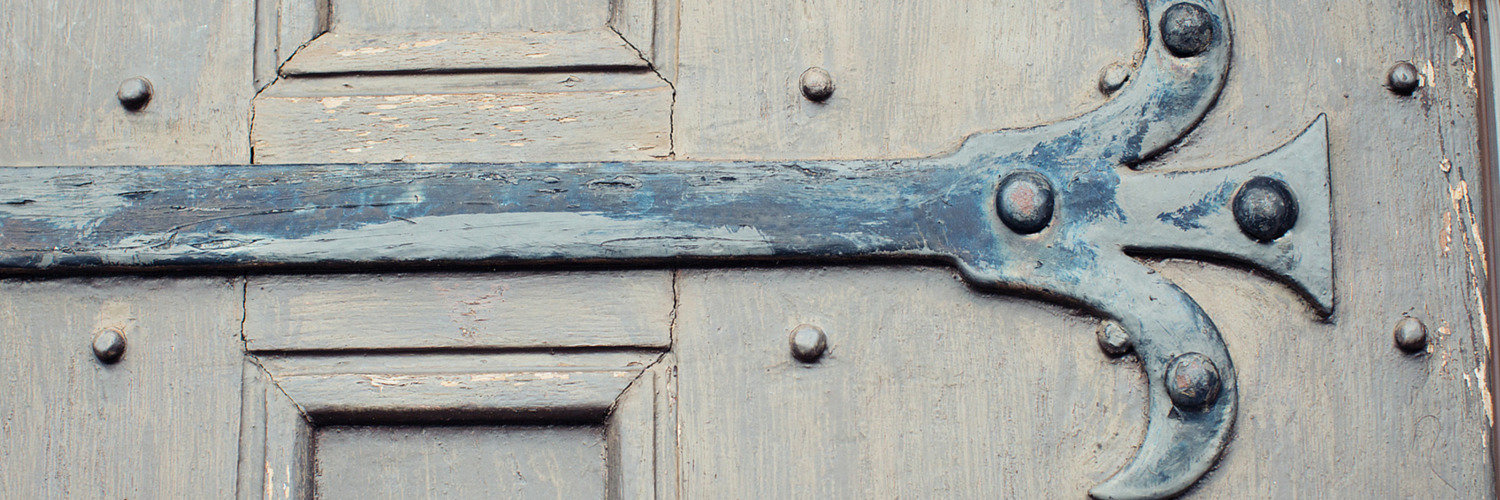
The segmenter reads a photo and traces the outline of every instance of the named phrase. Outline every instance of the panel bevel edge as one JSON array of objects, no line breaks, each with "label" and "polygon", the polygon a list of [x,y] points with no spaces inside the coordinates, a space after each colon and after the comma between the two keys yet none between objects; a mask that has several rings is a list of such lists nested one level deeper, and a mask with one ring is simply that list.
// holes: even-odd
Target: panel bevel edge
[{"label": "panel bevel edge", "polygon": [[658,417],[655,401],[657,390],[657,378],[655,372],[646,369],[619,396],[606,422],[607,474],[607,498],[611,500],[638,499],[656,498],[655,443],[659,442],[656,435],[655,422]]},{"label": "panel bevel edge", "polygon": [[[595,408],[605,429],[608,488],[612,499],[662,497],[664,477],[658,463],[675,447],[661,441],[662,429],[676,425],[664,420],[660,374],[665,373],[664,353],[635,352],[631,353],[581,353],[562,356],[581,362],[573,366],[557,366],[534,371],[489,370],[492,380],[484,379],[484,373],[463,372],[463,368],[476,368],[475,361],[488,357],[533,364],[540,354],[433,356],[442,361],[458,360],[457,373],[437,374],[423,372],[435,366],[410,360],[428,355],[271,356],[246,359],[243,376],[245,382],[242,405],[246,415],[242,424],[238,499],[311,499],[313,487],[314,430],[320,419],[327,424],[377,424],[381,421],[361,421],[359,412],[386,403],[357,393],[342,406],[335,399],[353,377],[363,377],[360,371],[386,372],[410,378],[386,380],[392,390],[413,386],[412,381],[447,389],[443,377],[477,376],[497,389],[512,390],[522,383],[541,390],[537,398],[519,400]],[[441,411],[443,407],[407,394],[390,399],[420,412]],[[571,393],[559,389],[580,377],[609,383]],[[482,389],[467,395],[480,400],[478,405],[503,403],[492,396],[497,392]],[[507,380],[513,374],[534,375],[530,380]],[[629,359],[622,367],[608,368],[600,364],[616,364]]]}]

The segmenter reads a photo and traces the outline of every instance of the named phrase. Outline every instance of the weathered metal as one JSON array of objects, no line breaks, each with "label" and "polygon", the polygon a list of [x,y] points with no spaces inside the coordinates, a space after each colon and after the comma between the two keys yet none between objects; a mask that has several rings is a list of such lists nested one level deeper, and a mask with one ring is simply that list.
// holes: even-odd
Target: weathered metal
[{"label": "weathered metal", "polygon": [[105,364],[112,364],[118,362],[123,355],[126,347],[126,341],[123,335],[119,330],[112,328],[106,328],[97,332],[91,344],[93,352],[98,360]]},{"label": "weathered metal", "polygon": [[1107,96],[1122,88],[1129,78],[1131,69],[1129,66],[1123,63],[1116,62],[1108,65],[1100,72],[1098,84],[1099,91]]},{"label": "weathered metal", "polygon": [[1031,234],[1041,231],[1051,222],[1054,209],[1054,192],[1050,182],[1043,176],[1033,171],[1021,170],[1009,174],[1001,180],[996,198],[998,216],[1007,227],[1020,234]]},{"label": "weathered metal", "polygon": [[802,324],[793,329],[789,337],[790,349],[793,357],[805,363],[814,363],[820,360],[827,350],[827,337],[825,332],[820,328],[814,325]]},{"label": "weathered metal", "polygon": [[804,97],[815,102],[823,102],[830,98],[836,89],[830,73],[821,67],[813,67],[804,71],[799,79],[801,92]]},{"label": "weathered metal", "polygon": [[[575,163],[96,167],[13,168],[0,173],[0,266],[17,270],[265,267],[362,268],[405,263],[673,263],[694,261],[896,259],[947,262],[978,288],[1064,304],[1117,324],[1146,371],[1150,397],[1146,437],[1130,463],[1090,492],[1098,498],[1159,498],[1182,492],[1212,467],[1229,436],[1239,398],[1234,366],[1213,322],[1190,296],[1137,259],[1138,254],[1227,260],[1263,271],[1299,291],[1319,313],[1331,313],[1333,293],[1327,134],[1321,115],[1293,141],[1261,157],[1233,166],[1197,171],[1147,171],[1142,164],[1175,143],[1198,123],[1218,96],[1228,71],[1230,39],[1225,9],[1219,0],[1145,1],[1147,26],[1156,26],[1135,74],[1110,102],[1082,116],[1049,125],[972,135],[955,153],[909,160],[765,162],[615,162]],[[1295,226],[1277,227],[1277,237],[1257,239],[1243,235],[1231,199],[1248,180],[1273,179],[1296,204]],[[1022,171],[1032,198],[1010,198],[1001,187]],[[1193,362],[1172,373],[1173,360]]]},{"label": "weathered metal", "polygon": [[1421,76],[1417,69],[1412,63],[1405,61],[1401,61],[1394,65],[1389,71],[1387,75],[1387,87],[1393,92],[1400,95],[1410,95],[1420,87],[1421,80]]},{"label": "weathered metal", "polygon": [[1106,320],[1101,322],[1096,332],[1098,342],[1102,351],[1107,355],[1113,357],[1123,356],[1131,350],[1130,337],[1119,324],[1113,321]]},{"label": "weathered metal", "polygon": [[150,81],[143,77],[136,76],[125,79],[120,85],[117,91],[116,97],[123,107],[131,111],[138,111],[144,108],[152,98],[154,90]]},{"label": "weathered metal", "polygon": [[1282,236],[1294,226],[1298,217],[1298,211],[1296,199],[1285,183],[1271,177],[1257,177],[1245,182],[1236,193],[1233,202],[1233,209],[1236,221],[1245,234],[1262,242],[1272,241]]},{"label": "weathered metal", "polygon": [[1427,328],[1421,320],[1408,316],[1398,321],[1393,331],[1395,345],[1403,351],[1410,353],[1418,353],[1426,348],[1428,339]]}]

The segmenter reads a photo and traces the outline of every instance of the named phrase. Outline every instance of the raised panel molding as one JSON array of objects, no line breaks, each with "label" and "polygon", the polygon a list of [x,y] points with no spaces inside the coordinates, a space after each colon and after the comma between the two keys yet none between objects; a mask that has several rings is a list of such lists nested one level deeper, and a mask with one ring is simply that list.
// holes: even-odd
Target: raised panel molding
[{"label": "raised panel molding", "polygon": [[[257,0],[255,82],[262,92],[254,101],[250,132],[253,163],[545,161],[649,160],[670,157],[674,90],[667,79],[675,75],[676,2],[667,0],[617,0],[556,7],[599,11],[574,13],[577,22],[604,19],[600,26],[553,26],[555,21],[524,30],[503,22],[485,32],[483,15],[446,30],[404,32],[402,27],[381,25],[374,31],[340,21],[338,4],[323,0]],[[378,5],[387,18],[421,5]]]},{"label": "raised panel molding", "polygon": [[[651,499],[675,490],[675,465],[659,460],[674,455],[675,442],[659,432],[674,425],[670,411],[660,396],[658,380],[666,369],[657,363],[664,355],[657,351],[557,354],[447,355],[264,356],[248,358],[245,364],[239,499],[314,498],[317,460],[316,435],[323,426],[383,426],[466,425],[493,428],[564,424],[602,427],[605,494],[610,499]],[[376,454],[362,458],[375,466],[388,457]],[[462,485],[464,476],[441,479]],[[496,462],[496,471],[511,465]]]}]

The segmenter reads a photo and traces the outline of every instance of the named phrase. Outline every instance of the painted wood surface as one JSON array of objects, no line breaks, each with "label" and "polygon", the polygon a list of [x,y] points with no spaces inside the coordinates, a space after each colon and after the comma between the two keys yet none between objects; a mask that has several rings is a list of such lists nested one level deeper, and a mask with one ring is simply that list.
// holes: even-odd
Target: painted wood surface
[{"label": "painted wood surface", "polygon": [[668,346],[674,301],[670,274],[662,271],[631,272],[365,275],[309,277],[305,276],[251,276],[246,301],[245,337],[247,348],[254,351],[415,349],[462,349]]},{"label": "painted wood surface", "polygon": [[605,499],[605,443],[599,426],[455,426],[433,427],[390,426],[330,426],[317,430],[316,445],[318,456],[315,472],[315,498],[322,500],[363,500],[375,498],[501,498],[523,500],[562,499]]},{"label": "painted wood surface", "polygon": [[[77,498],[230,498],[235,493],[242,349],[239,334],[243,283],[239,279],[210,277],[162,279],[114,278],[0,281],[0,464],[0,499]],[[102,364],[90,348],[96,333],[108,328],[122,333],[127,342],[123,356],[116,364]]]},{"label": "painted wood surface", "polygon": [[328,8],[331,13],[331,28],[336,32],[385,33],[459,32],[574,31],[604,26],[609,17],[612,0],[445,0],[441,2],[394,2],[387,0],[328,0]]},{"label": "painted wood surface", "polygon": [[[0,53],[0,66],[8,68],[0,78],[0,166],[47,165],[248,163],[251,155],[248,141],[254,14],[250,2],[215,3],[192,0],[133,0],[96,3],[33,1],[7,2],[0,18],[0,38],[7,45]],[[154,88],[154,96],[141,111],[126,111],[115,96],[123,80],[137,76],[147,78]]]},{"label": "painted wood surface", "polygon": [[[563,497],[654,498],[657,491],[672,492],[672,465],[659,465],[662,456],[673,457],[675,446],[659,435],[676,424],[655,382],[662,376],[662,351],[632,350],[593,351],[556,353],[526,352],[463,354],[448,352],[340,355],[328,353],[270,354],[253,357],[245,370],[244,425],[241,435],[240,498],[345,498],[351,495],[405,497],[411,491],[472,493],[502,487],[523,498],[566,491]],[[552,449],[553,458],[522,464],[498,457],[532,455],[528,449]],[[561,425],[591,435],[581,446],[576,432],[539,437],[534,430]],[[434,449],[430,438],[454,440],[453,432],[475,434],[466,443]],[[330,448],[319,444],[332,433],[354,433]],[[381,476],[360,481],[337,471],[362,466],[355,478],[373,474]],[[594,484],[579,484],[571,478],[595,475]],[[475,466],[492,472],[475,475]],[[518,473],[530,478],[509,479]]]},{"label": "painted wood surface", "polygon": [[[1349,4],[1235,2],[1234,62],[1224,95],[1187,141],[1143,168],[1150,170],[1200,169],[1255,155],[1289,139],[1314,115],[1328,112],[1334,193],[1335,314],[1324,322],[1284,286],[1234,267],[1169,261],[1152,265],[1200,301],[1224,334],[1240,378],[1241,404],[1235,435],[1221,462],[1187,498],[1490,498],[1494,487],[1486,435],[1491,423],[1487,332],[1480,307],[1484,264],[1475,211],[1479,205],[1472,46],[1467,36],[1467,2]],[[1021,300],[974,294],[938,271],[876,268],[862,270],[690,271],[679,285],[682,303],[675,339],[680,372],[684,497],[791,497],[806,492],[860,496],[1041,498],[1081,497],[1089,485],[1123,465],[1119,447],[1129,447],[1141,430],[1131,357],[1112,361],[1094,347],[1092,321]],[[1014,15],[890,16],[891,6],[856,9],[818,2],[802,9],[716,4],[684,5],[676,154],[688,158],[920,156],[953,147],[947,134],[968,127],[1029,125],[1084,111],[1100,99],[1093,74],[1140,35],[1103,29],[1113,19],[1134,19],[1127,2],[1070,10],[1016,5]],[[817,322],[830,332],[830,359],[802,368],[787,354],[786,333],[801,322]],[[841,85],[828,105],[811,105],[796,94],[796,75],[811,64],[829,68]],[[1434,340],[1426,353],[1409,357],[1393,347],[1391,330],[1407,314],[1425,320]],[[1396,96],[1384,87],[1386,71],[1400,59],[1418,63],[1425,85],[1412,97]],[[727,60],[740,71],[732,81],[709,62]],[[1045,37],[1013,35],[1042,25],[1058,30]],[[899,29],[847,28],[872,22],[903,23]],[[756,30],[726,30],[727,18]],[[1009,44],[998,55],[988,44]],[[781,464],[770,457],[803,457]]]},{"label": "painted wood surface", "polygon": [[421,72],[445,72],[499,70],[510,71],[567,68],[648,68],[648,63],[619,34],[606,27],[592,30],[506,33],[456,32],[377,34],[330,32],[318,37],[300,50],[281,67],[282,74],[291,76],[323,74]]},{"label": "painted wood surface", "polygon": [[[690,159],[816,159],[918,158],[956,149],[963,137],[977,132],[1045,124],[1088,112],[1107,101],[1097,90],[1096,75],[1110,63],[1132,64],[1145,45],[1138,3],[1113,0],[1076,0],[1064,2],[889,2],[857,3],[834,0],[774,0],[758,2],[682,2],[675,134],[678,157]],[[809,101],[800,94],[799,77],[810,66],[829,70],[837,90],[825,104]],[[1228,6],[1232,14],[1242,8],[1236,3]]]},{"label": "painted wood surface", "polygon": [[573,72],[402,77],[367,76],[332,79],[283,79],[255,100],[254,157],[256,163],[372,162],[645,160],[670,156],[673,89],[659,77],[650,72],[620,73]]}]

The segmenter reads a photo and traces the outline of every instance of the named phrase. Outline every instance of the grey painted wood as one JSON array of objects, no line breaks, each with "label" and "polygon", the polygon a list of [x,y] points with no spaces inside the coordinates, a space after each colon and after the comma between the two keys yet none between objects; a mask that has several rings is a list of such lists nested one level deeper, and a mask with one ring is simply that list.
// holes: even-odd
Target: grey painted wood
[{"label": "grey painted wood", "polygon": [[456,426],[434,427],[393,426],[332,426],[319,428],[316,434],[315,498],[322,500],[361,500],[380,498],[478,499],[483,498],[532,499],[605,499],[605,443],[600,426]]},{"label": "grey painted wood", "polygon": [[[1082,498],[1087,489],[1123,465],[1143,437],[1146,386],[1135,358],[1112,360],[1100,354],[1094,339],[1095,323],[1054,306],[974,292],[947,269],[880,267],[766,270],[708,270],[683,272],[676,341],[682,498]],[[817,364],[804,364],[791,357],[788,332],[803,323],[819,326],[828,336],[828,354]]]},{"label": "grey painted wood", "polygon": [[393,2],[386,0],[329,0],[333,31],[351,33],[488,32],[536,31],[576,31],[602,27],[610,16],[611,0],[445,0],[439,3],[423,2]]},{"label": "grey painted wood", "polygon": [[601,27],[584,31],[459,32],[375,34],[332,32],[320,36],[301,49],[281,67],[282,74],[291,76],[356,73],[486,71],[504,70],[508,71],[568,68],[647,68],[650,64],[613,30]]},{"label": "grey painted wood", "polygon": [[560,347],[668,347],[673,299],[671,275],[663,271],[618,271],[598,273],[540,273],[293,276],[252,276],[246,298],[245,340],[250,350],[324,350],[444,348],[473,349]]},{"label": "grey painted wood", "polygon": [[[0,18],[0,40],[5,40],[6,50],[0,50],[0,65],[8,69],[0,80],[0,166],[34,165],[247,163],[250,157],[249,130],[254,11],[252,2],[206,2],[171,0],[133,0],[86,4],[44,1],[7,2]],[[123,80],[138,76],[150,80],[155,95],[143,110],[129,113],[118,101],[115,94]]]},{"label": "grey painted wood", "polygon": [[[1491,421],[1489,346],[1481,305],[1484,263],[1479,231],[1473,47],[1465,30],[1468,4],[1234,2],[1234,62],[1225,92],[1189,139],[1144,169],[1200,169],[1250,158],[1287,141],[1318,113],[1328,113],[1334,191],[1335,313],[1325,321],[1285,286],[1233,267],[1171,261],[1153,265],[1200,301],[1223,333],[1238,371],[1241,403],[1235,434],[1221,463],[1187,498],[1490,498],[1494,487],[1486,435]],[[950,282],[944,271],[874,268],[858,270],[697,271],[684,274],[675,346],[680,372],[682,478],[684,497],[848,496],[1070,498],[1118,468],[1142,429],[1133,358],[1110,360],[1093,345],[1093,320],[1013,298],[987,297]],[[930,7],[919,15],[892,16],[899,7],[851,9],[815,2],[805,9],[729,4],[684,4],[676,152],[690,158],[919,156],[947,148],[971,126],[1040,124],[1090,108],[1107,98],[1093,91],[1095,66],[1120,57],[1139,34],[1109,31],[1110,19],[1134,19],[1127,3],[963,7],[963,15]],[[803,321],[828,329],[833,349],[825,362],[802,368],[787,354],[786,332]],[[827,66],[841,85],[828,105],[811,105],[795,94],[795,76],[808,65]],[[1406,314],[1425,320],[1435,339],[1424,354],[1409,357],[1393,347],[1391,329]],[[1415,61],[1426,85],[1413,97],[1398,97],[1383,87],[1386,71],[1398,60]],[[1058,31],[1045,37],[1024,36],[1042,25]],[[1009,15],[987,15],[973,9],[1017,9]],[[732,82],[718,63],[742,68]],[[902,23],[898,29],[869,29],[872,23]],[[726,30],[730,21],[756,30]]]},{"label": "grey painted wood", "polygon": [[673,90],[664,80],[650,72],[613,73],[573,72],[562,74],[441,75],[282,80],[255,99],[253,137],[256,163],[361,162],[515,161],[647,160],[670,155]]},{"label": "grey painted wood", "polygon": [[[681,2],[680,63],[674,137],[679,159],[814,159],[918,158],[954,150],[966,135],[998,128],[1040,125],[1088,112],[1106,101],[1097,91],[1096,76],[1109,63],[1132,63],[1145,45],[1138,2],[1111,0],[1073,0],[1061,2],[878,2],[854,6],[830,0],[772,0],[756,2]],[[814,66],[829,70],[837,89],[827,103],[814,103],[801,96],[798,80],[803,71]],[[1235,14],[1242,7],[1235,3],[1228,8]]]},{"label": "grey painted wood", "polygon": [[[116,278],[0,281],[0,464],[0,499],[102,498],[228,498],[234,496],[236,460],[240,429],[241,344],[238,336],[242,281],[213,277],[164,279]],[[91,345],[96,331],[112,328],[124,333],[127,348],[118,363],[107,365],[96,360]]]},{"label": "grey painted wood", "polygon": [[[248,421],[241,433],[241,498],[314,498],[337,498],[344,494],[369,495],[382,488],[404,498],[411,491],[430,491],[434,495],[527,485],[517,493],[529,499],[553,479],[565,482],[561,497],[656,498],[656,491],[672,491],[673,466],[657,467],[660,457],[672,457],[672,444],[663,444],[658,433],[675,425],[655,385],[662,372],[661,351],[616,350],[549,354],[536,352],[468,354],[443,353],[258,355],[245,373],[244,414]],[[503,458],[554,445],[541,443],[530,430],[539,425],[585,426],[593,429],[584,454],[565,451],[521,466]],[[475,462],[468,466],[510,468],[500,474],[531,476],[529,480],[513,482],[454,468],[458,462]],[[598,489],[569,479],[581,472],[590,477],[598,459]],[[320,444],[331,431],[349,433],[330,449]],[[472,458],[484,453],[496,454],[492,461]],[[359,475],[344,472],[365,463]],[[552,438],[577,441],[572,434]]]}]

